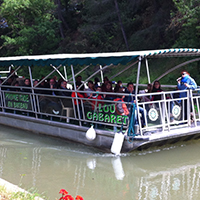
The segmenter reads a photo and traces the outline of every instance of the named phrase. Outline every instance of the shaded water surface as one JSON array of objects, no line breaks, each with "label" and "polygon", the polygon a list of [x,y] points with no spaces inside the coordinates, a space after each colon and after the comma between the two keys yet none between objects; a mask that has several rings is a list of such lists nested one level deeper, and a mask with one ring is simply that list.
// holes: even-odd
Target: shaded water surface
[{"label": "shaded water surface", "polygon": [[173,199],[186,199],[188,200],[199,199],[200,193],[200,158],[199,154],[200,148],[200,141],[198,140],[181,143],[176,144],[172,146],[167,146],[151,149],[147,151],[137,151],[128,154],[124,154],[120,157],[115,157],[110,154],[102,153],[97,150],[58,139],[34,134],[16,129],[0,126],[0,177],[27,190],[34,188],[37,192],[45,194],[47,199],[54,200],[61,197],[59,193],[59,189],[65,189],[73,196],[80,195],[84,197],[84,200],[104,200],[112,199],[116,200],[145,199],[164,199],[168,200]]}]

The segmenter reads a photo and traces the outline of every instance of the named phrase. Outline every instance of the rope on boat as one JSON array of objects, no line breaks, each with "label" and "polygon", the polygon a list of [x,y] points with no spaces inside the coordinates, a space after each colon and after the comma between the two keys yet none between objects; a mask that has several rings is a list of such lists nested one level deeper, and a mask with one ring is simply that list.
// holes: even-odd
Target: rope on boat
[{"label": "rope on boat", "polygon": [[130,114],[129,123],[127,135],[129,140],[131,137],[132,141],[136,135],[135,132],[135,127],[134,129],[135,125],[135,106],[136,108],[135,103],[132,103],[131,106]]}]

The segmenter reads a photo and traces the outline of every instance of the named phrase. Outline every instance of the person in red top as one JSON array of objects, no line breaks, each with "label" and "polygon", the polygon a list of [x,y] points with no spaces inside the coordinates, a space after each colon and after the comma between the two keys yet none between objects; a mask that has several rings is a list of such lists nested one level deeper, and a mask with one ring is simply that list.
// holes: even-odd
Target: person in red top
[{"label": "person in red top", "polygon": [[[83,83],[79,81],[77,81],[76,84],[76,88],[78,91],[78,87],[80,91],[84,91],[84,86],[83,84],[80,89],[79,86]],[[85,93],[81,93],[77,92],[78,99],[79,98],[83,98],[87,98],[87,95]],[[76,93],[74,92],[72,92],[71,97],[74,97],[74,104],[77,105],[77,102],[75,98],[76,97]],[[81,104],[81,100],[79,99],[78,102],[78,104]]]},{"label": "person in red top", "polygon": [[[91,95],[93,94],[91,93],[89,98],[92,99],[94,99],[94,101],[91,101],[92,105],[92,109],[94,110],[95,109],[95,105],[96,105],[96,109],[99,105],[100,104],[102,104],[103,106],[104,102],[102,101],[98,101],[98,100],[103,100],[104,99],[102,95],[97,92],[102,92],[101,91],[101,87],[99,85],[96,89],[96,93],[97,91],[96,95],[95,96]],[[97,102],[96,99],[97,99],[98,99]]]},{"label": "person in red top", "polygon": [[[114,100],[115,102],[119,102],[121,103],[116,103],[115,106],[116,113],[119,115],[127,115],[127,116],[129,115],[129,111],[125,103],[122,102],[124,102],[123,98],[126,96],[122,95],[120,96],[119,96],[115,99]],[[123,93],[123,88],[119,88],[117,92],[122,93]]]}]

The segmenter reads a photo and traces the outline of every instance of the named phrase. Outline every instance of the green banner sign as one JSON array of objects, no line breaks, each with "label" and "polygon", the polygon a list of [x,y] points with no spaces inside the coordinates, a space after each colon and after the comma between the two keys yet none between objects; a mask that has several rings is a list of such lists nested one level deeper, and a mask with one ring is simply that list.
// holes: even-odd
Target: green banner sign
[{"label": "green banner sign", "polygon": [[15,93],[7,93],[6,91],[5,96],[6,107],[16,109],[30,110],[30,98],[28,94],[24,94],[20,93],[21,94]]},{"label": "green banner sign", "polygon": [[102,122],[116,124],[122,125],[122,123],[127,126],[128,116],[124,115],[117,115],[115,111],[115,104],[107,105],[103,105],[99,104],[96,112],[89,111],[86,115],[89,120]]}]

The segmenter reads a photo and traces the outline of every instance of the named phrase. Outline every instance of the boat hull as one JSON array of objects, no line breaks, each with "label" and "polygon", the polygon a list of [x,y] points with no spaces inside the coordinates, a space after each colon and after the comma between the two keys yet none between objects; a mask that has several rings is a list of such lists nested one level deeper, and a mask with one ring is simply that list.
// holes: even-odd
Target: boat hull
[{"label": "boat hull", "polygon": [[[41,134],[59,138],[79,143],[93,147],[97,148],[104,152],[110,152],[114,137],[114,133],[112,132],[101,130],[96,130],[96,137],[93,141],[89,141],[85,136],[88,129],[88,127],[82,127],[75,125],[57,122],[53,121],[30,117],[27,116],[1,112],[0,115],[0,124],[20,129],[29,131],[37,134]],[[193,139],[200,139],[200,130],[197,128],[190,128],[190,131],[184,132],[181,134],[176,134],[176,130],[171,135],[165,136],[160,133],[160,137],[152,139],[151,136],[134,138],[125,137],[121,151],[123,153],[129,152],[135,150],[142,150],[157,146],[162,146],[168,144],[173,144],[180,141],[185,141]],[[177,133],[181,133],[181,129],[177,129]]]}]

